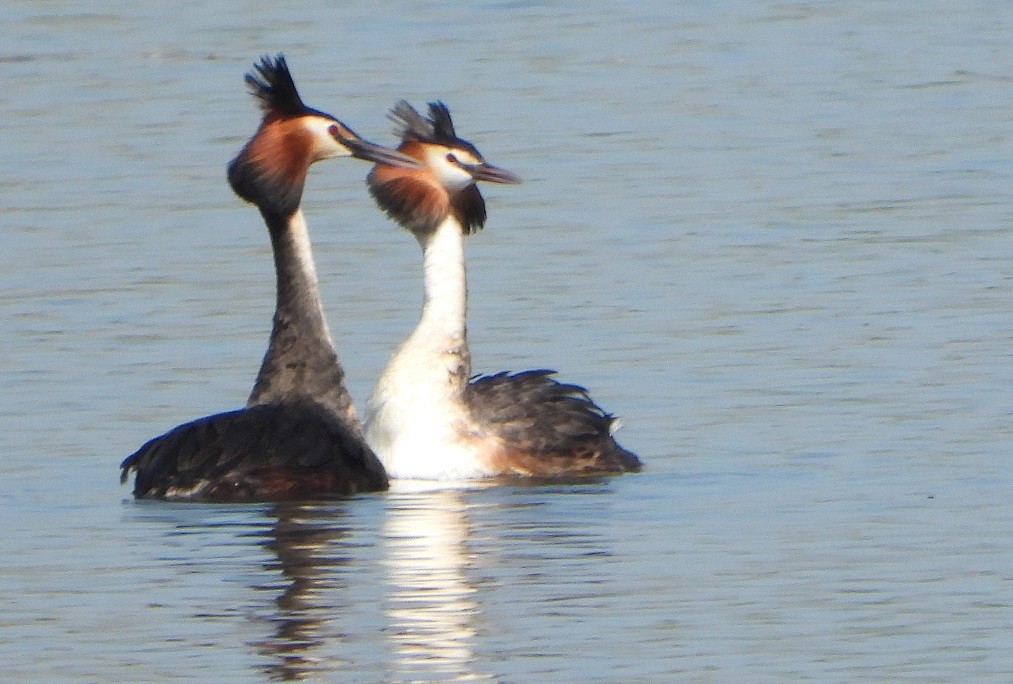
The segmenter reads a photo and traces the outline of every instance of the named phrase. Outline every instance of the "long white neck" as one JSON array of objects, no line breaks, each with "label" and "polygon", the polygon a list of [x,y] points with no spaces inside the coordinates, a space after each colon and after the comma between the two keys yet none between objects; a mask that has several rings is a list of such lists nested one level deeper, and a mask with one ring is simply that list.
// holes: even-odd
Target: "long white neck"
[{"label": "long white neck", "polygon": [[448,217],[432,233],[419,238],[423,251],[423,273],[425,296],[421,318],[414,331],[393,355],[382,377],[397,373],[392,379],[397,383],[391,388],[399,393],[405,391],[407,379],[404,372],[410,370],[415,382],[424,377],[428,390],[441,398],[456,399],[463,390],[470,376],[470,363],[466,335],[467,289],[462,227],[456,219]]},{"label": "long white neck", "polygon": [[419,239],[423,252],[425,298],[421,319],[412,337],[433,340],[443,337],[448,343],[466,347],[467,284],[462,227],[453,217],[447,217],[434,232]]},{"label": "long white neck", "polygon": [[463,454],[456,452],[453,442],[461,424],[469,420],[464,394],[471,374],[471,367],[466,335],[467,290],[462,226],[455,218],[449,216],[432,233],[419,238],[423,251],[425,298],[421,318],[414,331],[395,352],[379,380],[369,403],[366,432],[368,441],[393,477],[450,477],[467,474],[462,469],[475,467]]}]

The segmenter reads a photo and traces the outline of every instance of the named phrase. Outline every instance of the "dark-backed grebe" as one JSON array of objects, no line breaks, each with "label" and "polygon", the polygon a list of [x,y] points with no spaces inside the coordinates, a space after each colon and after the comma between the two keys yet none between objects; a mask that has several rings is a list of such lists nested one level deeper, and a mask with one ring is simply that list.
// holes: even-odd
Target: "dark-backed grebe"
[{"label": "dark-backed grebe", "polygon": [[[343,380],[344,374],[323,314],[309,236],[300,203],[308,169],[315,161],[343,155],[396,166],[421,167],[414,159],[361,139],[336,118],[303,105],[282,55],[274,59],[265,57],[245,79],[265,115],[256,133],[228,166],[228,181],[238,196],[258,206],[270,233],[277,276],[277,301],[269,347],[246,407],[186,423],[148,442],[122,462],[122,481],[135,471],[134,495],[139,498],[221,501],[279,500],[320,497],[386,489],[389,483],[381,464],[363,439],[360,423]],[[353,150],[341,142],[343,138],[357,141]]]},{"label": "dark-backed grebe", "polygon": [[466,335],[467,291],[463,236],[481,228],[486,220],[485,202],[475,182],[519,183],[519,177],[486,163],[474,145],[456,136],[448,109],[440,102],[430,104],[428,119],[420,115],[406,102],[400,102],[390,115],[403,139],[398,150],[423,162],[427,168],[416,170],[378,164],[367,177],[370,191],[382,209],[417,238],[423,249],[425,299],[421,318],[413,333],[397,349],[375,387],[368,408],[366,438],[392,478],[449,480],[512,475],[542,477],[597,476],[641,469],[639,458],[616,443],[612,435],[615,419],[592,401],[583,387],[559,382],[548,369],[473,377]]}]

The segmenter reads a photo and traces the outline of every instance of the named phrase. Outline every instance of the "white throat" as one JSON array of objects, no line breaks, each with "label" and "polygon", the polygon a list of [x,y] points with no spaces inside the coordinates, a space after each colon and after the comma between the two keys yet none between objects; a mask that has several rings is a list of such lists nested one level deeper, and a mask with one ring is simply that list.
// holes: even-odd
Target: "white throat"
[{"label": "white throat", "polygon": [[443,337],[460,345],[466,345],[467,288],[462,226],[453,218],[448,216],[431,235],[420,238],[423,254],[425,298],[421,320],[412,337],[422,334],[426,337]]},{"label": "white throat", "polygon": [[471,373],[466,336],[467,289],[462,227],[456,219],[448,217],[431,234],[419,239],[423,249],[425,297],[421,319],[414,331],[396,350],[376,385],[368,406],[366,437],[392,478],[440,479],[444,480],[473,477],[484,474],[467,439],[462,437],[477,432],[470,419],[463,395]]}]

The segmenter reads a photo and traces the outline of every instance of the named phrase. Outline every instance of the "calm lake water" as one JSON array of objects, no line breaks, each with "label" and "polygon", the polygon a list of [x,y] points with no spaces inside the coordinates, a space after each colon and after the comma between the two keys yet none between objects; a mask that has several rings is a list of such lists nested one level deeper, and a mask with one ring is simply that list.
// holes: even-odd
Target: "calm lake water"
[{"label": "calm lake water", "polygon": [[[342,2],[308,9],[285,3],[212,4],[12,1],[3,4],[0,46],[0,278],[0,516],[0,678],[21,681],[263,680],[572,682],[1013,681],[1013,357],[1013,6],[1007,3],[861,2]],[[446,101],[461,133],[494,162],[523,176],[524,185],[486,187],[490,222],[469,241],[472,349],[477,372],[554,366],[625,420],[620,439],[647,462],[645,473],[591,484],[394,491],[325,505],[226,506],[137,503],[118,482],[118,462],[147,439],[184,420],[243,405],[264,350],[274,301],[268,237],[256,211],[231,195],[223,170],[259,121],[241,77],[261,54],[285,51],[304,98],[377,141],[393,142],[384,114],[397,99]],[[329,319],[360,407],[394,346],[413,327],[421,301],[418,245],[377,212],[364,189],[365,164],[340,159],[314,168],[306,203]]]}]

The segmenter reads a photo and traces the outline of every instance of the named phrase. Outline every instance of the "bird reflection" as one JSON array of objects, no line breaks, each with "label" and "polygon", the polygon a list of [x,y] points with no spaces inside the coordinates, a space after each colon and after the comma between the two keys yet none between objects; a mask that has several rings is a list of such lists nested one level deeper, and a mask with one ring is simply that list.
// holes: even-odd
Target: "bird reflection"
[{"label": "bird reflection", "polygon": [[326,603],[323,594],[333,599],[335,588],[340,588],[342,573],[333,571],[335,567],[349,564],[349,557],[336,553],[340,547],[335,542],[347,536],[348,528],[339,524],[344,515],[344,509],[334,504],[322,505],[284,503],[273,506],[269,513],[275,520],[262,546],[274,554],[275,559],[264,564],[265,569],[281,575],[281,584],[259,585],[254,589],[281,593],[274,599],[275,610],[263,618],[273,625],[273,635],[253,644],[259,653],[271,659],[261,667],[269,678],[276,681],[295,681],[317,676],[333,667],[324,667],[321,658],[314,657],[314,652],[327,642],[326,628],[335,611],[342,607]]},{"label": "bird reflection", "polygon": [[476,597],[477,590],[469,576],[471,565],[468,543],[470,531],[463,491],[443,490],[391,495],[391,504],[381,533],[386,550],[384,563],[390,587],[385,610],[395,657],[394,680],[480,681],[493,680],[490,675],[474,671],[475,659],[473,651],[479,609]]}]

